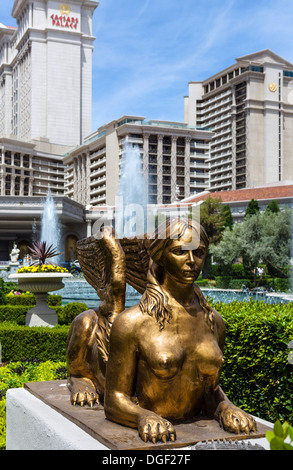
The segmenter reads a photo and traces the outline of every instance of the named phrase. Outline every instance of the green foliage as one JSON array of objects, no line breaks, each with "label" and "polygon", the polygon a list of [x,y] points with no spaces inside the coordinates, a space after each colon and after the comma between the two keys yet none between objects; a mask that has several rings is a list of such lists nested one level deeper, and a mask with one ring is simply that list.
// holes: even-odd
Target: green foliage
[{"label": "green foliage", "polygon": [[5,303],[5,299],[4,286],[4,282],[2,278],[0,278],[0,305],[4,303]]},{"label": "green foliage", "polygon": [[12,291],[7,294],[6,293],[5,303],[11,305],[33,306],[36,302],[35,297],[33,293],[22,293],[21,295],[17,295],[12,292],[14,291]]},{"label": "green foliage", "polygon": [[293,421],[292,391],[293,385],[293,368],[288,359],[288,344],[293,338],[293,302],[286,304],[268,304],[260,301],[234,302],[228,304],[220,303],[213,303],[214,308],[220,313],[226,323],[226,338],[224,354],[225,360],[221,377],[221,386],[232,402],[246,411],[274,423],[278,419]]},{"label": "green foliage", "polygon": [[254,199],[251,199],[246,209],[245,215],[244,216],[245,218],[251,215],[254,215],[260,212],[258,201]]},{"label": "green foliage", "polygon": [[227,227],[231,229],[233,228],[234,223],[232,213],[229,205],[223,205],[221,210],[221,214],[223,221],[223,227]]},{"label": "green foliage", "polygon": [[271,200],[268,205],[266,209],[266,211],[274,213],[276,213],[280,212],[280,209],[278,204],[276,200]]},{"label": "green foliage", "polygon": [[2,322],[12,322],[18,325],[25,325],[25,317],[27,312],[30,306],[5,305],[0,305],[0,327]]},{"label": "green foliage", "polygon": [[232,278],[231,276],[216,276],[215,279],[216,283],[216,287],[220,289],[228,289],[230,285]]},{"label": "green foliage", "polygon": [[251,215],[235,225],[232,230],[227,229],[223,232],[222,241],[217,245],[210,246],[210,251],[214,256],[215,261],[228,266],[232,264],[234,259],[242,256],[245,270],[249,269],[252,274],[260,264],[268,265],[272,265],[280,270],[285,270],[290,263],[291,233],[290,229],[291,215],[291,210],[285,210],[279,213],[265,212],[259,214]]},{"label": "green foliage", "polygon": [[6,402],[6,398],[5,400],[7,390],[11,388],[18,388],[23,387],[25,383],[39,381],[44,381],[66,379],[66,363],[61,361],[47,361],[39,364],[37,361],[30,361],[20,362],[16,362],[12,362],[7,365],[0,368],[0,450],[5,449],[6,431],[6,412],[5,408]]},{"label": "green foliage", "polygon": [[[266,437],[270,444],[270,450],[293,450],[293,427],[286,422],[282,424],[278,419],[274,425],[273,431],[266,431]],[[286,442],[287,438],[290,440],[290,443]]]},{"label": "green foliage", "polygon": [[221,203],[222,205],[221,198],[217,199],[210,197],[206,198],[200,207],[200,223],[204,228],[209,238],[210,243],[215,244],[220,241],[223,228],[223,218],[221,212]]},{"label": "green foliage", "polygon": [[[64,306],[60,306],[61,300],[61,296],[55,295],[51,295],[48,299],[48,306],[52,308],[56,311],[58,318],[58,325],[69,325],[78,314],[88,309],[87,305],[83,303],[75,302],[70,303]],[[25,318],[28,311],[33,305],[27,305],[26,300],[21,300],[22,296],[15,296],[16,298],[15,302],[11,306],[10,304],[0,305],[0,326],[2,322],[10,322],[15,323],[18,325],[25,325]]]},{"label": "green foliage", "polygon": [[252,283],[250,279],[246,278],[242,278],[238,279],[239,278],[234,278],[231,276],[217,276],[215,277],[216,283],[216,287],[220,289],[237,289],[250,288],[252,287]]},{"label": "green foliage", "polygon": [[43,361],[52,360],[66,360],[66,343],[70,325],[64,325],[62,326],[58,325],[53,328],[43,327],[30,327],[18,325],[11,323],[5,322],[0,325],[0,340],[2,347],[2,360],[5,361],[15,360],[17,361],[26,359]]},{"label": "green foliage", "polygon": [[[11,305],[21,305],[34,306],[36,302],[34,294],[29,292],[23,293],[20,294],[22,295],[17,295],[11,291],[5,295],[5,303]],[[51,306],[60,306],[62,301],[62,299],[61,295],[51,294],[49,294],[47,300],[48,305]]]},{"label": "green foliage", "polygon": [[[77,302],[73,302],[66,305],[53,307],[58,315],[58,324],[54,328],[38,327],[24,327],[26,314],[30,306],[20,305],[0,305],[0,340],[2,347],[2,361],[30,359],[45,361],[46,360],[65,360],[66,354],[66,342],[70,324],[77,315],[88,309],[86,304]],[[50,296],[54,304],[60,302],[60,296]]]},{"label": "green foliage", "polygon": [[63,306],[55,309],[58,316],[58,323],[61,325],[67,325],[71,324],[75,317],[81,313],[87,310],[88,310],[88,308],[86,304],[78,302],[73,302]]}]

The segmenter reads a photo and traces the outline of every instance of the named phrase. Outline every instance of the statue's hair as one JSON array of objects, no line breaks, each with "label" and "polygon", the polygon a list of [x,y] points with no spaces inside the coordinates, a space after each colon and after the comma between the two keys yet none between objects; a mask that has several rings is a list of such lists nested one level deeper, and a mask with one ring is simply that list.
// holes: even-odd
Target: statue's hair
[{"label": "statue's hair", "polygon": [[[203,227],[198,223],[190,219],[170,219],[159,226],[154,234],[154,238],[150,246],[150,263],[147,278],[148,283],[139,305],[142,312],[146,313],[155,318],[158,323],[161,331],[165,326],[166,322],[170,322],[172,315],[171,308],[168,303],[168,295],[163,289],[161,285],[164,273],[164,266],[160,264],[161,257],[170,240],[177,238],[178,239],[182,238],[186,231],[191,228],[195,230],[200,239],[204,244],[207,251],[209,243],[208,237]],[[204,312],[205,318],[213,332],[214,329],[214,316],[212,308],[209,305],[197,285],[195,283],[194,289],[200,304]]]}]

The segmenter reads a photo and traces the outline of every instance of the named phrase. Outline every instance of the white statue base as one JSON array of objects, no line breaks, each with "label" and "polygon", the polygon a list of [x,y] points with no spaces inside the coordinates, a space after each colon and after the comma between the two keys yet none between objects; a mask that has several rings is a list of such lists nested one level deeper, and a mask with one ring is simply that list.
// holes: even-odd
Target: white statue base
[{"label": "white statue base", "polygon": [[8,390],[6,400],[6,450],[109,450],[104,446],[76,425],[39,399],[23,388]]},{"label": "white statue base", "polygon": [[10,274],[12,274],[16,273],[19,268],[20,265],[18,261],[14,262],[9,262],[9,270]]}]

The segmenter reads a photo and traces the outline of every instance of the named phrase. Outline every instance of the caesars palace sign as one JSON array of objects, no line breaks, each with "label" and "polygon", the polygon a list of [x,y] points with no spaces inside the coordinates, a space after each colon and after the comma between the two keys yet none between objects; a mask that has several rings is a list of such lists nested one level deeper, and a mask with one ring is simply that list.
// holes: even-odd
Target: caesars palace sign
[{"label": "caesars palace sign", "polygon": [[52,26],[56,26],[73,29],[77,29],[78,22],[78,18],[71,16],[70,15],[71,9],[69,5],[70,4],[66,4],[62,3],[59,6],[59,10],[60,14],[54,14],[54,12],[51,16],[52,22]]}]

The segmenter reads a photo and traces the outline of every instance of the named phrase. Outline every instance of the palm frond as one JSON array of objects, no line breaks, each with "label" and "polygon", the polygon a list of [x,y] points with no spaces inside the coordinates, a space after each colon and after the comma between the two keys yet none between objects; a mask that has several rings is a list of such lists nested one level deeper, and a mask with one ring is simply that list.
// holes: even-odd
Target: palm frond
[{"label": "palm frond", "polygon": [[47,264],[47,261],[53,257],[60,255],[62,253],[59,253],[55,247],[54,249],[52,244],[48,246],[47,247],[47,242],[41,242],[37,241],[33,244],[32,248],[29,247],[30,254],[35,263],[32,264]]}]

